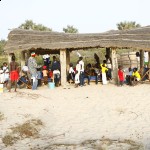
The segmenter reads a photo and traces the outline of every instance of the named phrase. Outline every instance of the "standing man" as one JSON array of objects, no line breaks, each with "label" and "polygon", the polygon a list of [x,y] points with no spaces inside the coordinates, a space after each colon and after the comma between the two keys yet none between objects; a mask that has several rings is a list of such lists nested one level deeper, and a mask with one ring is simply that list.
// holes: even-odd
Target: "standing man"
[{"label": "standing man", "polygon": [[35,58],[36,55],[34,51],[33,53],[32,51],[31,56],[28,60],[28,66],[29,72],[31,76],[32,82],[33,80],[32,85],[32,90],[36,90],[37,89],[38,81],[37,76],[38,78],[37,69],[38,68],[42,67],[40,66],[38,66]]},{"label": "standing man", "polygon": [[11,87],[13,82],[15,85],[15,91],[16,93],[17,85],[17,81],[19,77],[18,63],[16,62],[15,61],[15,55],[12,55],[11,61],[10,64],[10,85],[8,87],[10,93],[11,91]]},{"label": "standing man", "polygon": [[82,87],[84,84],[84,66],[83,57],[79,57],[79,61],[80,69],[80,86]]}]

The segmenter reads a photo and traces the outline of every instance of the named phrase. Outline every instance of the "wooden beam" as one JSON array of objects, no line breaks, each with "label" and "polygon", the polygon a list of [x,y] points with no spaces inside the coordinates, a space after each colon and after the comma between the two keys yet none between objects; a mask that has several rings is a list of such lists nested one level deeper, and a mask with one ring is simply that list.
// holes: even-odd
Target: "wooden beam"
[{"label": "wooden beam", "polygon": [[118,61],[117,60],[116,49],[113,48],[111,54],[112,58],[111,56],[112,60],[112,77],[115,83],[118,84]]},{"label": "wooden beam", "polygon": [[148,61],[149,59],[148,64],[148,68],[150,68],[150,52],[148,52],[148,59],[149,57]]},{"label": "wooden beam", "polygon": [[140,67],[141,69],[144,65],[144,51],[142,50],[140,50]]},{"label": "wooden beam", "polygon": [[8,53],[8,66],[12,60],[11,60],[13,55],[15,54],[13,53]]},{"label": "wooden beam", "polygon": [[29,57],[31,56],[31,52],[29,51],[25,51],[25,65],[27,65]]},{"label": "wooden beam", "polygon": [[67,83],[66,76],[67,78],[66,67],[66,49],[62,49],[61,51],[60,49],[60,57],[61,71],[61,84],[64,88],[66,85],[66,81]]},{"label": "wooden beam", "polygon": [[111,48],[106,48],[106,56],[107,54],[110,58],[111,56]]},{"label": "wooden beam", "polygon": [[21,53],[21,69],[24,65],[25,67],[25,52],[23,50]]},{"label": "wooden beam", "polygon": [[70,51],[68,50],[66,50],[66,61],[67,69],[67,73],[68,73],[70,66],[69,67],[70,61]]}]

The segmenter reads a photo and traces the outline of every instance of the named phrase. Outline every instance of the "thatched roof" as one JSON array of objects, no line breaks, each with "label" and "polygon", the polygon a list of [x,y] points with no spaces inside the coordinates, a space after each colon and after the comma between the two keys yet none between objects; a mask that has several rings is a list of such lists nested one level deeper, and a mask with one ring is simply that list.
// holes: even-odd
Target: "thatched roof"
[{"label": "thatched roof", "polygon": [[71,50],[78,49],[90,48],[101,47],[105,47],[126,48],[130,48],[141,49],[150,51],[150,26],[146,26],[148,27],[144,27],[128,30],[121,30],[123,31],[117,30],[112,30],[107,32],[101,33],[79,34],[65,33],[53,32],[37,31],[29,30],[15,29],[10,32],[8,36],[8,41],[5,47],[5,51],[7,52],[11,52],[17,50],[28,50],[33,48],[38,49],[39,49],[41,53],[46,51],[53,52],[57,51],[61,49],[73,49]]}]

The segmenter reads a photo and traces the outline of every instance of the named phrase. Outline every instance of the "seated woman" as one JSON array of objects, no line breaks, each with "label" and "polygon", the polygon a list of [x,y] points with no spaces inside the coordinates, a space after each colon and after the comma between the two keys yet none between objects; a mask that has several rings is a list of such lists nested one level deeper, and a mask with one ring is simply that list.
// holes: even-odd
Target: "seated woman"
[{"label": "seated woman", "polygon": [[31,89],[31,85],[26,74],[22,73],[22,75],[19,79],[17,83],[20,89],[21,88],[25,88],[25,87],[29,89]]},{"label": "seated woman", "polygon": [[138,71],[137,72],[137,68],[134,68],[133,71],[131,78],[131,85],[135,85],[139,82],[137,81],[140,81],[141,77]]},{"label": "seated woman", "polygon": [[91,73],[91,64],[87,64],[86,69],[84,71],[84,75],[85,73],[84,78],[86,78],[88,79],[88,85],[90,85]]},{"label": "seated woman", "polygon": [[95,83],[98,84],[98,81],[100,77],[100,67],[99,69],[96,65],[95,67],[95,64],[92,64],[91,69],[90,67],[91,72],[91,76],[94,76],[95,78]]}]

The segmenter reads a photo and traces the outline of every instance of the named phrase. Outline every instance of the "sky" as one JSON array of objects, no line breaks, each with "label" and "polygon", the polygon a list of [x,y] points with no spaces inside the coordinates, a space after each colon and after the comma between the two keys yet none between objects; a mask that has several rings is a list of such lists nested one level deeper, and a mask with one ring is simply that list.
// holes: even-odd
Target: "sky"
[{"label": "sky", "polygon": [[97,33],[104,32],[110,30],[116,30],[117,28],[116,24],[125,21],[134,21],[142,26],[150,25],[150,0],[0,0],[0,39],[6,39],[10,31],[15,28],[19,26],[27,20],[32,20],[34,23],[41,24],[50,28],[54,31],[62,32],[64,27],[67,27],[67,25],[72,25],[79,30],[79,33]]}]

